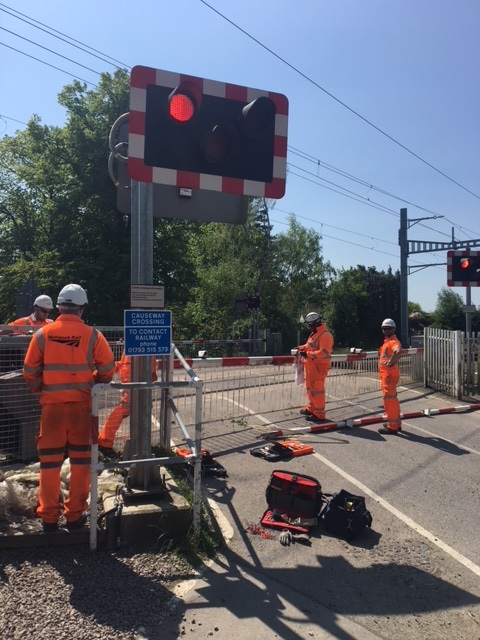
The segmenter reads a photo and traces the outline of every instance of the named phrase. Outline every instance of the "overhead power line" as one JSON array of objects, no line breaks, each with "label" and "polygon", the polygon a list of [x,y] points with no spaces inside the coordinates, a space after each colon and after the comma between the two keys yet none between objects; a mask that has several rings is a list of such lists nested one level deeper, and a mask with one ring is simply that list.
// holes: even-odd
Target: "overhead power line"
[{"label": "overhead power line", "polygon": [[[322,230],[321,234],[322,238],[326,238],[364,249],[372,251],[398,259],[398,254],[387,252],[374,247],[370,247],[365,245],[331,235],[325,234]],[[417,260],[410,260],[418,266],[422,267],[427,266],[433,266],[439,269],[441,268],[436,265],[428,265]],[[312,220],[303,216],[299,216],[295,215],[295,217],[309,221],[316,222],[322,226],[331,226],[324,223]],[[276,220],[270,217],[272,223],[288,226],[288,223],[278,220]],[[371,238],[389,244],[395,244],[376,238]],[[342,229],[338,229],[342,231],[349,231]],[[280,209],[276,210],[282,212]],[[357,235],[363,235],[362,233]],[[369,235],[364,237],[370,237]]]},{"label": "overhead power line", "polygon": [[85,52],[86,53],[118,68],[132,68],[124,63],[123,63],[110,56],[99,51],[82,42],[71,37],[45,24],[2,3],[0,3],[0,10],[10,15],[15,18],[24,22],[76,48]]},{"label": "overhead power line", "polygon": [[86,66],[74,60],[55,51],[36,42],[18,34],[5,28],[0,26],[0,29],[36,46],[53,54],[63,59],[68,61],[96,74],[100,75],[101,72]]},{"label": "overhead power line", "polygon": [[[441,217],[451,224],[461,232],[467,235],[467,231],[478,237],[480,233],[462,227],[448,218],[444,215],[410,201],[406,198],[398,196],[376,186],[362,179],[352,175],[292,146],[288,145],[288,150],[295,155],[316,165],[317,169],[323,168],[358,184],[362,185],[383,195],[396,199],[404,205],[410,205],[418,209],[431,214],[435,217]],[[449,237],[450,235],[430,227],[428,225],[422,224],[421,226],[428,229]],[[356,194],[359,199],[372,202],[366,195]],[[313,176],[314,174],[292,164],[288,166],[294,166],[298,169]],[[320,177],[317,172],[316,177],[322,181],[326,179]],[[339,185],[335,185],[342,189]]]},{"label": "overhead power line", "polygon": [[480,196],[475,193],[442,171],[410,149],[362,115],[354,109],[338,98],[281,56],[268,47],[237,24],[204,0],[199,0],[206,6],[222,18],[253,41],[271,54],[295,72],[335,101],[395,144],[445,178],[476,198],[480,200]]},{"label": "overhead power line", "polygon": [[70,72],[55,66],[40,59],[36,57],[13,47],[2,42],[0,42],[0,45],[10,49],[37,61],[56,70],[60,71],[69,75],[72,77],[92,86],[94,87],[98,86],[89,81],[79,77],[74,74]]},{"label": "overhead power line", "polygon": [[314,164],[319,168],[323,168],[364,186],[370,190],[376,191],[379,193],[395,199],[405,204],[408,204],[418,209],[434,215],[443,215],[436,212],[411,202],[404,198],[397,196],[362,179],[354,176],[325,162],[289,145],[288,144],[288,149],[294,154]]}]

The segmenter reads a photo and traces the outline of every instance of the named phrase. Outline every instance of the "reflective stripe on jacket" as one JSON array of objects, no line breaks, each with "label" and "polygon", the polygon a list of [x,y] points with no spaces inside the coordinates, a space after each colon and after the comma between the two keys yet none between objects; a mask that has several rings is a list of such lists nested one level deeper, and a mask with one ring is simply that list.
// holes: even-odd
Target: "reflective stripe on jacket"
[{"label": "reflective stripe on jacket", "polygon": [[62,313],[56,321],[41,328],[33,336],[26,354],[23,370],[23,375],[31,390],[36,393],[41,393],[40,402],[42,404],[89,401],[92,387],[95,383],[109,383],[113,378],[115,366],[114,357],[111,349],[102,333],[84,323],[79,316]]},{"label": "reflective stripe on jacket", "polygon": [[384,339],[384,342],[380,348],[378,364],[380,372],[386,374],[390,372],[398,372],[398,362],[389,367],[388,364],[393,354],[402,350],[402,345],[396,336],[392,336]]}]

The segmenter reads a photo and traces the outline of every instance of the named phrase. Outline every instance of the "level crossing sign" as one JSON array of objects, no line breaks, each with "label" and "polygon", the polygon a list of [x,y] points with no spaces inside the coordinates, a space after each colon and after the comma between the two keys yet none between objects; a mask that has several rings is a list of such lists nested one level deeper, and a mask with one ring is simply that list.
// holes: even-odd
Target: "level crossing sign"
[{"label": "level crossing sign", "polygon": [[171,324],[171,311],[163,310],[159,311],[155,310],[124,310],[124,335],[125,355],[130,356],[166,356],[171,354],[172,327]]}]

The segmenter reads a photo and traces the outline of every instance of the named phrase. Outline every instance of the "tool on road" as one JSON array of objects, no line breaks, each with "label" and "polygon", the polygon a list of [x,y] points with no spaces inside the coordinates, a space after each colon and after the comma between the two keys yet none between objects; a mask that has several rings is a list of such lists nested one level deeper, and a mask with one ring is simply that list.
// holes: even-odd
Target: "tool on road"
[{"label": "tool on road", "polygon": [[324,501],[321,486],[317,479],[307,475],[281,470],[274,470],[271,475],[266,491],[266,499],[268,507],[261,519],[261,524],[266,527],[306,534],[311,528],[317,524],[317,518],[321,510]]}]

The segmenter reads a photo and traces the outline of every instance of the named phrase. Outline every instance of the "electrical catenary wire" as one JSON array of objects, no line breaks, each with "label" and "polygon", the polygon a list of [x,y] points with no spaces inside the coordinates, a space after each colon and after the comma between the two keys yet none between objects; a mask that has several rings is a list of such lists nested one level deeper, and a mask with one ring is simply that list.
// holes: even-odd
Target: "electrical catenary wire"
[{"label": "electrical catenary wire", "polygon": [[219,16],[253,41],[295,72],[353,114],[359,118],[382,135],[433,170],[471,195],[480,200],[480,196],[449,176],[406,146],[362,115],[357,111],[335,96],[303,72],[249,33],[214,7],[204,0],[199,0],[206,6]]},{"label": "electrical catenary wire", "polygon": [[65,73],[72,77],[96,88],[98,86],[93,83],[76,75],[73,73],[60,68],[47,62],[27,53],[13,47],[2,42],[0,42],[0,46],[1,45],[23,55],[43,64],[63,73]]},{"label": "electrical catenary wire", "polygon": [[0,10],[9,15],[28,24],[33,27],[42,31],[86,53],[118,68],[125,68],[130,69],[131,67],[112,57],[95,49],[84,43],[45,24],[2,3],[0,3]]},{"label": "electrical catenary wire", "polygon": [[86,66],[77,61],[74,60],[57,52],[34,41],[3,27],[0,26],[0,29],[23,40],[59,57],[70,62],[79,66],[89,71],[99,75],[101,74],[101,72]]}]

